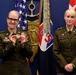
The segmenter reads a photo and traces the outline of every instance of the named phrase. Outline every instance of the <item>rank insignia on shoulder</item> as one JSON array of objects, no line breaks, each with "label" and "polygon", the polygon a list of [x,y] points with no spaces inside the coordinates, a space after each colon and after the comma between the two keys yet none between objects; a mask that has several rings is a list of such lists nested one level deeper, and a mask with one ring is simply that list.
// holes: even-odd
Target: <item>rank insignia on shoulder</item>
[{"label": "rank insignia on shoulder", "polygon": [[58,28],[56,29],[58,30],[64,28],[62,27]]},{"label": "rank insignia on shoulder", "polygon": [[0,31],[0,33],[4,33],[4,31]]}]

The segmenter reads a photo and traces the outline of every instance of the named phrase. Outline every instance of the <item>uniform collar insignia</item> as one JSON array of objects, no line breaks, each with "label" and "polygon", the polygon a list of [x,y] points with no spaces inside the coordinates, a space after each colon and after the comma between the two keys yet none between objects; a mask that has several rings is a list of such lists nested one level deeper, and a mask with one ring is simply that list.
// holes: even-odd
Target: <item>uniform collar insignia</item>
[{"label": "uniform collar insignia", "polygon": [[64,36],[64,33],[61,35]]}]

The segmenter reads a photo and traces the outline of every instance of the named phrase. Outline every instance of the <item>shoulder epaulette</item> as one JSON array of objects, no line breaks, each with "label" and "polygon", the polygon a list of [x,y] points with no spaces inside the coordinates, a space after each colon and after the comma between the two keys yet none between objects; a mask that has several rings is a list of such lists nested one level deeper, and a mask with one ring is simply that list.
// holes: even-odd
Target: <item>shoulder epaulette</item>
[{"label": "shoulder epaulette", "polygon": [[2,33],[4,33],[4,31],[0,31],[0,35]]},{"label": "shoulder epaulette", "polygon": [[56,29],[59,30],[60,30],[64,28],[62,27],[58,28]]}]

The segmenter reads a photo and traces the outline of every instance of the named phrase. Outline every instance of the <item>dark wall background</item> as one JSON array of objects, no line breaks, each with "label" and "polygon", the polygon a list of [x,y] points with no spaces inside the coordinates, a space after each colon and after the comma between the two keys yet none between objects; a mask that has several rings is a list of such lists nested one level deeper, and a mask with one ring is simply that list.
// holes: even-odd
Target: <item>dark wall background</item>
[{"label": "dark wall background", "polygon": [[[61,26],[64,26],[65,25],[64,18],[63,16],[66,9],[68,8],[69,0],[50,0],[51,2],[51,16],[54,26],[54,30]],[[7,26],[6,19],[9,11],[13,9],[15,9],[15,6],[14,8],[16,0],[0,0],[0,31],[4,30]],[[34,12],[34,14],[37,14],[39,12],[39,8],[40,0],[33,0],[36,6],[36,8]],[[30,0],[27,0],[27,6],[30,2]],[[30,13],[29,9],[27,13],[30,14]],[[29,19],[32,20],[32,18]]]},{"label": "dark wall background", "polygon": [[67,8],[68,10],[69,4],[69,0],[51,0],[51,15],[54,26],[54,30],[57,29],[57,28],[65,25],[64,18],[64,13]]},{"label": "dark wall background", "polygon": [[0,31],[4,30],[7,26],[6,19],[9,11],[13,9],[14,9],[15,3],[16,0],[0,0]]}]

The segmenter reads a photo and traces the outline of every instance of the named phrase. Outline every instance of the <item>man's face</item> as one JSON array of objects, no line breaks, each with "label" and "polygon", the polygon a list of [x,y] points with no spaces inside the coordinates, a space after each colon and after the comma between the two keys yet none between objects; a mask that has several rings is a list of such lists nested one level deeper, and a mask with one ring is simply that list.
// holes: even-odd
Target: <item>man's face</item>
[{"label": "man's face", "polygon": [[17,24],[18,26],[19,20],[19,15],[17,14],[18,13],[12,12],[8,15],[7,22],[9,30],[10,29],[12,29],[16,28]]}]

